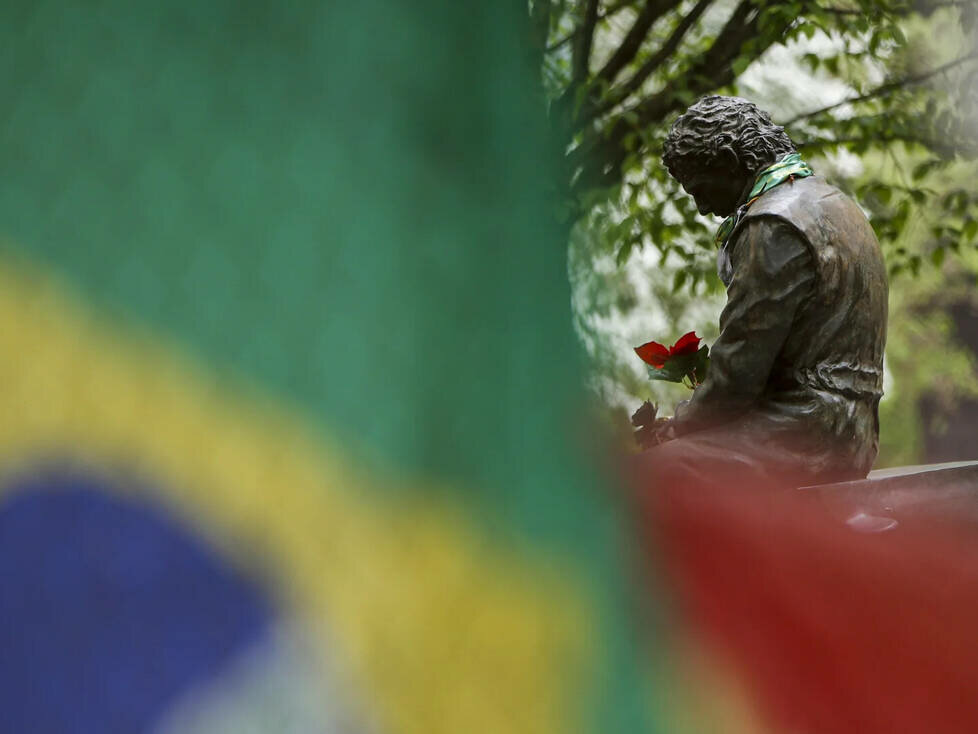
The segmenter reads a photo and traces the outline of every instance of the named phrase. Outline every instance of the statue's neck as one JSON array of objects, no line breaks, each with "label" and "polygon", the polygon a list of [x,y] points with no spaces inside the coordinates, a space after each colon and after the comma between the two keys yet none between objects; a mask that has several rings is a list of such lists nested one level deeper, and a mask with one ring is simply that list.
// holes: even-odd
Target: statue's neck
[{"label": "statue's neck", "polygon": [[746,184],[740,195],[738,202],[738,208],[746,203],[749,199],[750,193],[762,172],[771,166],[780,161],[786,156],[795,151],[789,151],[772,157],[761,164],[760,167],[749,176]]},{"label": "statue's neck", "polygon": [[757,178],[757,174],[754,174],[748,177],[747,182],[738,199],[737,208],[743,206],[747,201]]}]

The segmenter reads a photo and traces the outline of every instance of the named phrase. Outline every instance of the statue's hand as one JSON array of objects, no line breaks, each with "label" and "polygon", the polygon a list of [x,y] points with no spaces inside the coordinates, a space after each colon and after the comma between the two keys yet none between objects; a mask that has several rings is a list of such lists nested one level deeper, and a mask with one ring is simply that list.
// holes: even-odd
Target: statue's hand
[{"label": "statue's hand", "polygon": [[647,401],[631,416],[631,424],[637,428],[634,434],[637,442],[644,449],[650,448],[676,437],[672,424],[672,419],[657,417],[657,406]]},{"label": "statue's hand", "polygon": [[663,443],[674,439],[678,437],[675,430],[675,418],[661,418],[656,430],[657,443]]}]

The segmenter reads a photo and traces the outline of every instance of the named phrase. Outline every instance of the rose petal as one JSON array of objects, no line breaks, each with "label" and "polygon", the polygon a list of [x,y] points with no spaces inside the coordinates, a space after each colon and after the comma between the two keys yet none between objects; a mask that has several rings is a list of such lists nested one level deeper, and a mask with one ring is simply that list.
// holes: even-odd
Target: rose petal
[{"label": "rose petal", "polygon": [[698,351],[701,339],[696,336],[695,332],[689,332],[681,337],[669,351],[669,356],[674,356],[694,353]]},{"label": "rose petal", "polygon": [[653,340],[640,346],[635,348],[635,351],[644,362],[657,368],[661,368],[669,358],[670,354],[669,349]]}]

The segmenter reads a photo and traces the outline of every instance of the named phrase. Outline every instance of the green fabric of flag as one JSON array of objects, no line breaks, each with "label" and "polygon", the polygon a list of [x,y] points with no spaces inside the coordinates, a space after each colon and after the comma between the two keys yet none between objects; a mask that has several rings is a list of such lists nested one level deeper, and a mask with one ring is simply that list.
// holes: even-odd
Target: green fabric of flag
[{"label": "green fabric of flag", "polygon": [[[183,446],[188,458],[164,457],[176,474],[200,462],[199,494],[174,493],[188,517],[222,511],[207,495],[213,462],[254,462],[241,477],[276,477],[278,463],[261,464],[234,435],[269,428],[257,406],[271,402],[332,444],[372,481],[334,490],[355,505],[423,508],[410,519],[455,517],[475,555],[521,559],[500,567],[541,568],[567,582],[582,614],[568,646],[581,652],[574,665],[553,661],[572,731],[656,731],[646,678],[647,651],[636,645],[635,574],[619,497],[583,458],[591,450],[566,271],[566,247],[552,221],[547,181],[555,161],[546,136],[545,112],[520,33],[526,9],[504,4],[385,0],[352,3],[176,2],[151,4],[104,0],[87,4],[44,0],[8,5],[1,29],[6,113],[0,122],[2,271],[9,312],[24,340],[7,358],[29,383],[32,373],[51,376],[51,386],[85,374],[78,401],[50,404],[67,421],[87,410],[91,436],[100,436],[110,408],[133,417],[133,437],[158,422],[158,446]],[[185,359],[194,368],[167,368],[169,374],[201,374],[208,390],[233,390],[240,420],[215,422],[228,435],[201,439],[205,399],[149,400],[170,377],[131,379],[121,365],[181,365]],[[456,695],[426,703],[397,686],[423,685],[423,676],[399,675],[377,698],[406,731],[441,731],[424,716],[457,706]],[[434,591],[418,591],[461,630],[479,628],[462,593],[432,602]],[[486,641],[484,647],[531,659],[534,636]],[[79,456],[89,444],[80,431],[77,446],[49,431],[36,444]],[[247,494],[273,514],[290,485]],[[72,332],[89,341],[84,364],[51,345],[69,343]],[[152,440],[96,449],[123,456],[155,451]],[[144,340],[169,358],[115,359]],[[426,647],[390,649],[391,671]],[[301,530],[325,549],[337,526]],[[421,625],[429,635],[448,634],[448,621]],[[118,330],[118,342],[92,326],[92,319]],[[71,300],[78,319],[52,315]],[[28,308],[33,292],[52,308]],[[469,691],[490,707],[495,693]],[[330,615],[328,608],[310,608],[305,618]],[[383,624],[369,634],[388,644]],[[393,587],[411,583],[391,572]]]}]

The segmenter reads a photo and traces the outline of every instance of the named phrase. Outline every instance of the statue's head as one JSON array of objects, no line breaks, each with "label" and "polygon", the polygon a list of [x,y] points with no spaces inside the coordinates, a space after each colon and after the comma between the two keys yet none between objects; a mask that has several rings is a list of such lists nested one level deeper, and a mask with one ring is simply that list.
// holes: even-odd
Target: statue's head
[{"label": "statue's head", "polygon": [[710,95],[699,100],[674,122],[664,143],[663,162],[671,174],[695,200],[700,213],[727,216],[735,210],[760,171],[796,149],[783,128],[774,124],[768,114],[743,98]]}]

